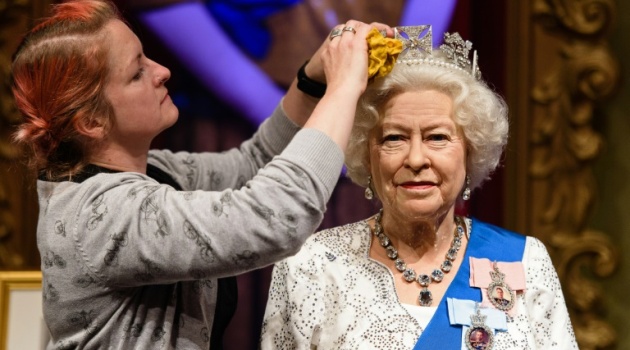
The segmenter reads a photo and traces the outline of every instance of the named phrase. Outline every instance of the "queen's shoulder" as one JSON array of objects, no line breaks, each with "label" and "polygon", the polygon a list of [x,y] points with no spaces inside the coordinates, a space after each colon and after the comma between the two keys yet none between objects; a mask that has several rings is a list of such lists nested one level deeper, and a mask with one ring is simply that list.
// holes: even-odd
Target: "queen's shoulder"
[{"label": "queen's shoulder", "polygon": [[321,230],[315,233],[314,237],[321,237],[329,235],[338,235],[351,234],[364,231],[365,229],[369,227],[366,220],[362,220],[356,222],[350,223]]},{"label": "queen's shoulder", "polygon": [[329,251],[354,251],[363,247],[369,243],[370,233],[369,227],[366,221],[360,221],[329,228],[318,231],[308,238],[302,250],[311,251],[321,251],[325,249]]},{"label": "queen's shoulder", "polygon": [[521,240],[526,238],[526,235],[494,224],[482,221],[476,218],[466,218],[472,231],[478,233],[482,234],[486,236],[491,235],[495,235],[500,237],[504,239],[516,239]]},{"label": "queen's shoulder", "polygon": [[311,239],[315,241],[319,241],[330,238],[335,239],[341,238],[349,236],[355,236],[364,234],[369,232],[369,227],[366,220],[363,220],[355,222],[346,224],[330,228],[324,229],[315,233],[311,238]]},{"label": "queen's shoulder", "polygon": [[539,251],[544,254],[546,251],[546,245],[538,238],[534,235],[521,233],[510,229],[505,228],[473,218],[467,220],[473,234],[480,236],[486,241],[499,242],[504,246],[510,246],[511,244],[524,245],[528,251]]}]

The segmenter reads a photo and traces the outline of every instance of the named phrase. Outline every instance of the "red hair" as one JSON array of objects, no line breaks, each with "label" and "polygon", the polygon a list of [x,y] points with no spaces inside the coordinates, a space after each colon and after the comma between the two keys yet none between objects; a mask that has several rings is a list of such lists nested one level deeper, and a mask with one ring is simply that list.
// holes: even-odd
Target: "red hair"
[{"label": "red hair", "polygon": [[51,180],[68,177],[79,172],[87,163],[96,141],[85,132],[95,126],[101,126],[106,132],[112,124],[113,108],[103,94],[108,75],[108,47],[103,44],[105,37],[104,27],[110,20],[122,20],[114,5],[107,1],[81,0],[53,5],[51,16],[43,19],[26,35],[14,56],[12,66],[12,89],[17,106],[25,118],[14,136],[15,141],[26,146],[31,152],[30,165],[47,179]]}]

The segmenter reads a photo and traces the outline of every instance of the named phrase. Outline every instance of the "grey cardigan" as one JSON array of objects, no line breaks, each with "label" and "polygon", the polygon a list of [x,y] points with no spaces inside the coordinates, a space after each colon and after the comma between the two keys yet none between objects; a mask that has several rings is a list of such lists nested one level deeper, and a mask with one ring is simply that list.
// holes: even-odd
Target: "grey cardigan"
[{"label": "grey cardigan", "polygon": [[242,273],[271,264],[297,252],[305,240],[320,224],[326,204],[337,181],[343,162],[343,153],[335,143],[322,133],[313,129],[299,130],[278,108],[252,138],[238,148],[222,153],[173,153],[169,151],[150,151],[149,163],[170,175],[182,186],[184,191],[178,191],[143,174],[127,172],[97,174],[82,181],[38,182],[40,210],[37,232],[38,247],[42,258],[44,315],[52,337],[48,349],[208,349],[217,297],[217,279]]}]

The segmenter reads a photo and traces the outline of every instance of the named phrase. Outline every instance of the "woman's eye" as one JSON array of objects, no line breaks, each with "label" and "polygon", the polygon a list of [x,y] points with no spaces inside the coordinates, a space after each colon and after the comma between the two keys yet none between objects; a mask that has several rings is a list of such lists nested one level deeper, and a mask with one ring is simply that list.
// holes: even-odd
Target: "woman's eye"
[{"label": "woman's eye", "polygon": [[140,68],[142,69],[139,69],[137,73],[133,76],[132,80],[139,80],[142,76],[144,72],[144,68]]}]

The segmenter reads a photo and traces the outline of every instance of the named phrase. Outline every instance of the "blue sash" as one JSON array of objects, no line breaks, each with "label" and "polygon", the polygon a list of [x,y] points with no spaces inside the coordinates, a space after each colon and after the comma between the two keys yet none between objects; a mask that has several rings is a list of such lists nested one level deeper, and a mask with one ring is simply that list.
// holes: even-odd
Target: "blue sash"
[{"label": "blue sash", "polygon": [[451,325],[448,318],[447,297],[472,300],[481,302],[482,297],[480,288],[469,287],[470,271],[469,257],[486,258],[492,261],[502,261],[509,262],[522,261],[526,241],[525,236],[473,219],[469,243],[460,268],[455,278],[451,283],[437,308],[436,312],[415,345],[414,350],[432,350],[436,349],[447,350],[461,350],[462,326]]}]

